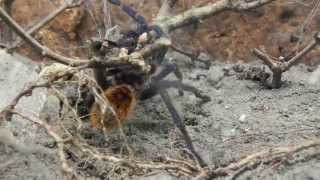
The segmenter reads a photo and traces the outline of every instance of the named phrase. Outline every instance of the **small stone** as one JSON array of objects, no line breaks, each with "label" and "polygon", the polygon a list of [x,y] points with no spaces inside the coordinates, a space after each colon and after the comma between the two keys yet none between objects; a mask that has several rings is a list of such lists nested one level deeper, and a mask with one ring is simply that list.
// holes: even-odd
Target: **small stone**
[{"label": "small stone", "polygon": [[217,104],[222,104],[223,102],[223,100],[221,99],[219,100],[218,100]]},{"label": "small stone", "polygon": [[246,116],[247,115],[243,114],[239,117],[239,121],[241,122],[245,122],[246,120]]}]

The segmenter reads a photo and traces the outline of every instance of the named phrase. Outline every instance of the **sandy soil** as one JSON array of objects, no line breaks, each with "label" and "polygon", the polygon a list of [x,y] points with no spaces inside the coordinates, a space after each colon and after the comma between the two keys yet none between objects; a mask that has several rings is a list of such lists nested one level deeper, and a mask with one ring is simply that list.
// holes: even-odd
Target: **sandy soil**
[{"label": "sandy soil", "polygon": [[[254,77],[255,69],[263,69],[259,62],[244,65],[222,64],[216,63],[208,70],[200,67],[202,65],[190,66],[185,58],[174,55],[171,59],[179,64],[184,74],[186,83],[194,85],[211,97],[211,102],[201,105],[199,100],[191,94],[187,93],[181,98],[175,89],[170,91],[176,107],[184,119],[197,150],[210,165],[222,166],[258,151],[274,147],[300,144],[309,140],[318,139],[320,134],[319,128],[320,116],[320,84],[317,80],[317,75],[310,71],[310,68],[303,65],[296,66],[284,75],[285,84],[281,89],[273,90],[265,89],[257,82],[245,79]],[[126,138],[121,137],[118,131],[113,132],[100,141],[95,138],[95,145],[104,151],[115,154],[131,154],[136,159],[153,160],[165,156],[183,159],[187,158],[185,146],[177,130],[174,130],[170,116],[159,97],[154,98],[140,103],[130,121],[124,126],[123,131]],[[19,118],[13,121],[2,123],[0,131],[0,179],[61,179],[61,175],[59,160],[55,155],[56,147],[52,139],[40,128]],[[313,148],[292,157],[289,162],[285,162],[278,166],[260,166],[255,170],[243,174],[237,179],[318,179],[320,175],[320,166],[319,155],[307,156],[319,152],[319,148]],[[70,149],[68,153],[69,162],[80,174],[84,175],[89,179],[143,179],[140,177],[130,176],[130,171],[110,164],[103,164],[93,160]],[[56,116],[57,103],[59,103],[53,96],[49,96],[49,100],[44,106],[42,113],[49,117]],[[183,177],[174,177],[165,172],[160,171],[142,178],[144,179],[187,179]],[[10,83],[2,84],[0,90],[5,96]],[[34,93],[35,98],[40,95]],[[229,176],[221,179],[229,179]],[[4,70],[4,74],[9,72]],[[47,112],[52,112],[49,116]],[[131,151],[128,151],[127,145]],[[1,66],[5,65],[1,62]]]}]

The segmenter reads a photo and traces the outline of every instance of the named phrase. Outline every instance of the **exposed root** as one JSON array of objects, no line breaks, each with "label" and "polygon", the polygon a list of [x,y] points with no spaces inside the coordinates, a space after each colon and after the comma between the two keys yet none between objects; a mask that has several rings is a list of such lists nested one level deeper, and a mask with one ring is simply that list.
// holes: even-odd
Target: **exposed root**
[{"label": "exposed root", "polygon": [[214,177],[233,175],[234,178],[245,171],[253,170],[254,169],[260,164],[266,164],[266,165],[283,160],[294,154],[298,153],[304,150],[314,147],[320,146],[320,141],[318,140],[313,140],[315,141],[310,141],[306,143],[301,144],[301,145],[273,148],[265,150],[249,155],[246,157],[236,162],[232,163],[225,167],[220,167],[213,170],[208,170],[204,171],[198,176],[193,179],[195,180],[215,178]]}]

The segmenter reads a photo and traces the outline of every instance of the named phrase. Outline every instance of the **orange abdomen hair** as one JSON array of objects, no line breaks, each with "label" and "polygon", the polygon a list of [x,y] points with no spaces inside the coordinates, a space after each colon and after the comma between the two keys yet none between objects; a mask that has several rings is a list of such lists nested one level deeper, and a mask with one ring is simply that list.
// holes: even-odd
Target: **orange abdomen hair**
[{"label": "orange abdomen hair", "polygon": [[136,95],[135,91],[131,86],[127,85],[116,85],[105,90],[104,93],[105,97],[107,98],[113,109],[116,115],[116,118],[114,115],[110,109],[111,108],[106,108],[104,113],[102,113],[101,108],[98,103],[95,102],[92,106],[90,112],[90,120],[93,126],[93,127],[100,128],[100,129],[105,128],[106,130],[110,130],[116,127],[118,127],[122,125],[128,118],[128,117],[133,110],[135,106],[137,101],[136,99]]}]

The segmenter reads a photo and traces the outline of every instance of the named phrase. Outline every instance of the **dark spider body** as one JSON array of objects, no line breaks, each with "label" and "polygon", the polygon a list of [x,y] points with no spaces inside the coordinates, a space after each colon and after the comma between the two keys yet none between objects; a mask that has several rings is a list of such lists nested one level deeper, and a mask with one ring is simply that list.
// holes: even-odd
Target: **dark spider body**
[{"label": "dark spider body", "polygon": [[[175,64],[161,64],[168,49],[164,49],[154,57],[146,63],[151,67],[149,71],[144,71],[139,67],[130,63],[126,66],[122,66],[109,68],[94,68],[97,82],[102,88],[105,96],[111,105],[114,112],[112,113],[104,110],[97,102],[92,105],[90,112],[90,118],[93,126],[100,128],[111,129],[120,125],[127,120],[129,115],[134,108],[137,100],[146,100],[160,93],[160,95],[171,115],[175,126],[180,129],[186,142],[188,148],[201,166],[206,166],[206,164],[194,149],[193,145],[183,122],[177,111],[173,105],[172,101],[166,89],[171,88],[175,88],[179,89],[179,95],[183,94],[182,90],[192,92],[197,97],[207,102],[210,98],[201,94],[199,90],[189,85],[182,83],[182,74]],[[130,54],[136,47],[128,47],[124,42],[130,41],[137,42],[137,38],[142,34],[146,32],[154,31],[158,38],[164,35],[162,31],[157,26],[150,27],[143,16],[136,14],[138,13],[129,6],[123,4],[118,0],[109,0],[109,2],[118,6],[138,23],[138,28],[135,32],[134,36],[126,34],[117,42],[108,43],[117,48],[128,48]],[[176,76],[178,80],[165,80],[166,77],[172,73]],[[103,43],[101,40],[100,44],[94,46],[100,49],[100,48]]]},{"label": "dark spider body", "polygon": [[155,39],[159,38],[164,35],[164,34],[161,28],[155,25],[151,26],[149,26],[147,21],[146,20],[142,15],[138,14],[138,12],[131,7],[125,4],[124,4],[119,0],[108,0],[111,4],[119,6],[121,9],[123,11],[134,20],[137,24],[137,28],[134,30],[129,30],[123,33],[124,36],[116,42],[113,42],[119,47],[126,47],[129,51],[129,53],[133,52],[133,51],[137,44],[137,40],[140,35],[146,32],[150,34],[152,33],[152,35]]}]

